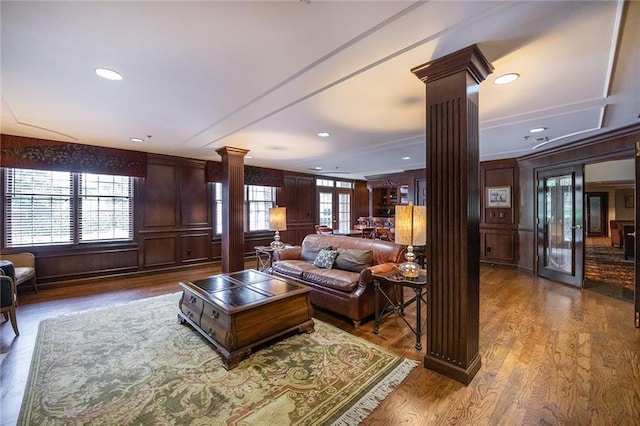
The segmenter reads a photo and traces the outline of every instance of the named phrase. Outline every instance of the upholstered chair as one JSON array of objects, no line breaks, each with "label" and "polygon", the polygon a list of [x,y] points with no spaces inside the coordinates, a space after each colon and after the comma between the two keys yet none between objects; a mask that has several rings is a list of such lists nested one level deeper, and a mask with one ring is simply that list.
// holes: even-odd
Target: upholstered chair
[{"label": "upholstered chair", "polygon": [[32,253],[24,252],[25,253],[9,254],[3,254],[0,259],[7,260],[13,263],[15,270],[15,277],[13,277],[15,281],[15,285],[18,286],[26,282],[31,282],[34,290],[37,294],[38,290],[36,276],[35,257]]},{"label": "upholstered chair", "polygon": [[319,225],[315,225],[316,234],[327,235],[333,234],[333,229],[327,226]]},{"label": "upholstered chair", "polygon": [[10,319],[15,335],[18,336],[19,332],[17,324],[16,312],[17,296],[15,281],[10,277],[5,275],[1,269],[0,272],[0,310],[5,318],[5,320]]}]

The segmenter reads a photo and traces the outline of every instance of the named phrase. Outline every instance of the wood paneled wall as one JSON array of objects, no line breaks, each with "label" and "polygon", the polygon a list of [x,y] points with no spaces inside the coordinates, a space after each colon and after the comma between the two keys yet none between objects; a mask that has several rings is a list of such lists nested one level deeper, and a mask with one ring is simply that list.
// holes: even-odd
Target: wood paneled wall
[{"label": "wood paneled wall", "polygon": [[139,245],[139,270],[173,267],[211,260],[211,191],[205,179],[205,162],[201,161],[155,155],[149,155],[146,178],[139,182],[136,194],[136,208],[143,212],[137,237]]},{"label": "wood paneled wall", "polygon": [[[309,234],[315,232],[314,224],[318,223],[317,212],[315,197],[315,181],[313,176],[301,174],[287,173],[284,179],[284,187],[279,190],[277,194],[278,205],[283,206],[287,208],[287,230],[280,232],[281,240],[288,244],[296,245],[301,243],[304,237]],[[271,233],[269,242],[272,240],[273,233]]]},{"label": "wood paneled wall", "polygon": [[[484,262],[507,265],[516,265],[517,261],[519,202],[520,197],[518,165],[515,159],[480,162],[480,203],[481,207],[480,236],[480,260]],[[487,204],[487,189],[492,187],[509,188],[510,194],[510,207],[492,207]]]},{"label": "wood paneled wall", "polygon": [[[152,154],[147,155],[147,178],[136,178],[134,186],[134,238],[132,242],[59,247],[55,246],[30,248],[36,256],[39,283],[43,288],[58,286],[61,281],[65,282],[108,275],[129,274],[138,274],[184,267],[194,264],[218,261],[222,258],[221,236],[213,234],[212,185],[206,178],[206,161]],[[317,214],[315,176],[301,173],[285,172],[284,185],[277,190],[277,204],[287,207],[288,230],[281,232],[282,240],[289,244],[300,244],[305,236],[314,232],[314,226],[318,221]],[[255,252],[254,247],[269,244],[273,239],[273,231],[245,232],[242,257],[249,256]],[[356,205],[353,214],[355,224],[357,216],[366,215],[368,207],[368,192],[364,180],[355,184],[354,197]]]}]

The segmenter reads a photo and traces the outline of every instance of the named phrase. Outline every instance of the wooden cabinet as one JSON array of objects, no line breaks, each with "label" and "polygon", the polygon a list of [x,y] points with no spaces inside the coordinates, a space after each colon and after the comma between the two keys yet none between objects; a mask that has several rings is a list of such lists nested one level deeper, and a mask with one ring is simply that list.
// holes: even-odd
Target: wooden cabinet
[{"label": "wooden cabinet", "polygon": [[373,215],[380,217],[390,217],[395,215],[395,205],[398,204],[398,189],[396,186],[391,188],[377,188],[373,190],[374,208]]}]

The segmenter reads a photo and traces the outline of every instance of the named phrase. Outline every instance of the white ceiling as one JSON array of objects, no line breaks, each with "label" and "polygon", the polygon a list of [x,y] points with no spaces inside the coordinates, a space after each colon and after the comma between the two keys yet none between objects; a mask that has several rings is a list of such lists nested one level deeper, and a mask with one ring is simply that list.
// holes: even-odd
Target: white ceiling
[{"label": "white ceiling", "polygon": [[[425,87],[409,69],[476,43],[496,69],[480,87],[480,160],[516,157],[562,144],[638,122],[640,107],[640,2],[594,1],[518,1],[508,2],[462,1],[443,2],[290,0],[286,1],[172,2],[63,2],[1,1],[2,133],[159,153],[200,159],[221,160],[215,149],[226,145],[250,150],[247,164],[306,172],[318,166],[324,174],[353,178],[425,167]],[[102,79],[92,72],[98,67],[112,68],[125,76],[119,83]],[[497,86],[492,80],[507,72],[518,72],[522,77],[511,85]],[[548,130],[532,135],[527,130],[542,125]],[[319,130],[331,132],[330,138],[318,138]],[[145,142],[131,143],[130,137],[142,137]]]}]

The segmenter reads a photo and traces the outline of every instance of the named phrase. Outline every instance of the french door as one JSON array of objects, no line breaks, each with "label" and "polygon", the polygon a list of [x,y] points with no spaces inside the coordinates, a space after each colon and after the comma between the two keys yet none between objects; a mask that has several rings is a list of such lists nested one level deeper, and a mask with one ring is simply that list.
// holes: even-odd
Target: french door
[{"label": "french door", "polygon": [[579,287],[583,287],[584,265],[583,214],[583,169],[581,164],[577,166],[541,171],[537,175],[537,240],[538,250],[537,265],[538,275]]},{"label": "french door", "polygon": [[351,216],[351,190],[335,188],[335,189],[318,189],[319,225],[327,226],[333,229],[335,233],[344,233],[348,232],[352,229]]}]

